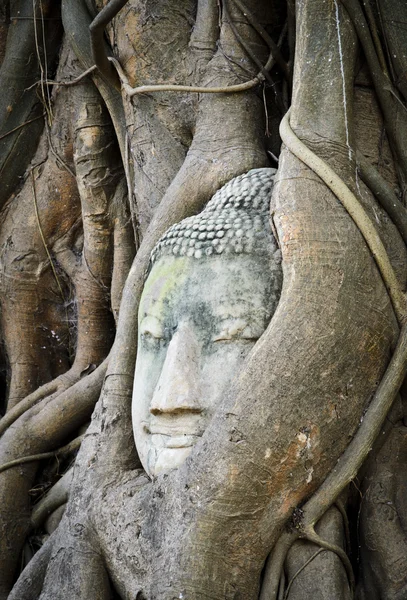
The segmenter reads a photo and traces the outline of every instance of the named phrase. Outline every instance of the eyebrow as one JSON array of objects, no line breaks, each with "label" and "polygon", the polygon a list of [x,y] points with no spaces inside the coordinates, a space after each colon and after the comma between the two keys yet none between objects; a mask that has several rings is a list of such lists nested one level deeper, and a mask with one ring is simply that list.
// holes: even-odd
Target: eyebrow
[{"label": "eyebrow", "polygon": [[[217,330],[217,335],[224,330],[229,333],[232,329],[231,336],[238,335],[248,328],[254,330],[261,329],[261,331],[264,331],[265,319],[260,322],[259,323],[259,319],[235,318],[228,318],[230,319],[225,319],[218,324],[220,325],[216,328]],[[235,331],[233,331],[234,327],[236,327]]]},{"label": "eyebrow", "polygon": [[[256,306],[249,300],[242,301],[233,303],[228,302],[226,310],[222,310],[222,307],[216,307],[213,313],[214,317],[225,321],[229,319],[234,320],[240,319],[247,320],[248,315],[250,322],[254,317],[257,321],[257,317],[264,318],[269,314],[265,306]],[[238,309],[235,313],[234,310]]]}]

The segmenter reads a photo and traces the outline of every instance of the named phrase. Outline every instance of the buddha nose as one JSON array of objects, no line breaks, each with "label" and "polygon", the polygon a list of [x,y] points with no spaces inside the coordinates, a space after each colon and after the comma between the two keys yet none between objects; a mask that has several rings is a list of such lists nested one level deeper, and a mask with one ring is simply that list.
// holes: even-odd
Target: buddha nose
[{"label": "buddha nose", "polygon": [[154,415],[165,414],[198,413],[202,412],[199,378],[200,346],[191,326],[187,323],[180,325],[170,341],[162,370],[154,392],[150,407],[150,413]]}]

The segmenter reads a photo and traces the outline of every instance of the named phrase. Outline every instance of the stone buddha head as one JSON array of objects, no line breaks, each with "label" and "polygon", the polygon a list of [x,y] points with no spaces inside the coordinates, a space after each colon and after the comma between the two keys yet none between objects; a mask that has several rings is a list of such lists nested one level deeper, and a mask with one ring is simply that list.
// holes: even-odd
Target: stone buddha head
[{"label": "stone buddha head", "polygon": [[133,427],[136,445],[142,465],[150,476],[176,468],[183,463],[205,430],[215,411],[254,345],[266,328],[277,306],[282,283],[282,274],[279,253],[269,222],[269,206],[275,169],[255,169],[232,180],[217,192],[200,214],[186,219],[170,228],[154,248],[151,257],[150,271],[146,280],[139,307],[139,336],[132,406]]}]

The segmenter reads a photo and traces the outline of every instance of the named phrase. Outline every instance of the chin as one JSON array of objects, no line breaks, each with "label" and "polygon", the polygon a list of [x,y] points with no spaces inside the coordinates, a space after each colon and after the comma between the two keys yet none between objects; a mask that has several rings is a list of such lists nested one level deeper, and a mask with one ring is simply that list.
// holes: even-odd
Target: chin
[{"label": "chin", "polygon": [[175,448],[169,448],[157,449],[157,455],[153,465],[150,464],[149,473],[155,476],[161,473],[169,472],[181,466],[192,451],[193,446],[187,446],[189,447]]}]

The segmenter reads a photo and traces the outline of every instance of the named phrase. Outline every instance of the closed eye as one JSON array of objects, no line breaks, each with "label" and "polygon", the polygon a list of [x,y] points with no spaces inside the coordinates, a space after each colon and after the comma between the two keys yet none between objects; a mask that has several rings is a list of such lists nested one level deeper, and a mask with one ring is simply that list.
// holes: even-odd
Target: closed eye
[{"label": "closed eye", "polygon": [[145,331],[140,334],[140,341],[141,347],[143,347],[145,351],[150,351],[156,353],[160,351],[166,351],[169,341],[166,337],[162,336],[158,337],[158,336],[149,331]]},{"label": "closed eye", "polygon": [[239,335],[233,335],[235,336],[225,337],[221,337],[221,336],[213,338],[213,342],[221,342],[225,343],[230,342],[235,342],[239,341],[246,342],[257,342],[259,338],[260,337],[254,337]]},{"label": "closed eye", "polygon": [[263,332],[263,328],[259,326],[256,322],[252,322],[248,323],[246,319],[235,319],[231,318],[224,321],[223,322],[218,330],[218,332],[214,337],[212,341],[215,342],[230,342],[235,341],[256,342]]},{"label": "closed eye", "polygon": [[146,339],[146,340],[150,339],[159,340],[163,339],[163,336],[155,334],[154,333],[147,330],[148,331],[145,331],[141,332],[141,335],[142,339]]},{"label": "closed eye", "polygon": [[146,340],[151,339],[159,340],[164,338],[164,329],[161,322],[155,317],[150,316],[146,316],[140,324],[140,334],[142,338]]}]

